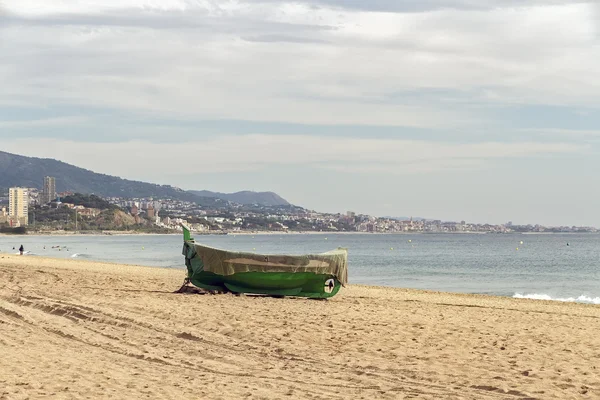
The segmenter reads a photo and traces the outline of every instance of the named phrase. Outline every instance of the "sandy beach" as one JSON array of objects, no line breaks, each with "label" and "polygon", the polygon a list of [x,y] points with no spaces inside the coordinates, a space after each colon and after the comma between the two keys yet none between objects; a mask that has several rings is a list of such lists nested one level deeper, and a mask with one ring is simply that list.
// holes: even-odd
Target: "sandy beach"
[{"label": "sandy beach", "polygon": [[600,399],[600,306],[350,285],[329,301],[248,296],[173,294],[183,281],[185,271],[89,262],[1,254],[0,259],[0,399],[302,399]]}]

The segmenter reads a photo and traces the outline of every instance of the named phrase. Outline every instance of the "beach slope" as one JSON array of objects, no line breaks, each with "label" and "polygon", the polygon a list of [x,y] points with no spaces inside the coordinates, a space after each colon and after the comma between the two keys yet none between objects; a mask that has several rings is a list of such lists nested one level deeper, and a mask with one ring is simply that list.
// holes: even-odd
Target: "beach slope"
[{"label": "beach slope", "polygon": [[249,296],[173,294],[183,281],[185,271],[68,260],[0,255],[0,399],[52,398],[59,399],[181,399],[185,398],[236,399],[362,399],[600,399],[600,306],[441,293],[352,285],[328,301],[289,298],[281,299]]}]

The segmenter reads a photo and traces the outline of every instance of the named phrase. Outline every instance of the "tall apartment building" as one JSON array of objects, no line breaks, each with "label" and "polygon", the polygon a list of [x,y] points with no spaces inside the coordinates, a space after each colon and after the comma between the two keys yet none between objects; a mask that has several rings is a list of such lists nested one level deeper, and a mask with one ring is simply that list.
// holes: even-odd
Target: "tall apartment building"
[{"label": "tall apartment building", "polygon": [[28,190],[25,188],[9,188],[9,218],[11,221],[11,225],[16,226],[24,226],[28,225],[28,207],[29,201]]},{"label": "tall apartment building", "polygon": [[41,204],[46,204],[56,199],[56,191],[55,178],[48,176],[44,178],[44,182],[41,199]]}]

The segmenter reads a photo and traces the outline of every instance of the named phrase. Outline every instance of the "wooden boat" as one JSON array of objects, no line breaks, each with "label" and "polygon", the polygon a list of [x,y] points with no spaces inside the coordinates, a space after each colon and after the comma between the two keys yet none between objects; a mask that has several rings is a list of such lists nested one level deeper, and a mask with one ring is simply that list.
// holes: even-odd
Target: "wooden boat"
[{"label": "wooden boat", "polygon": [[196,242],[192,237],[188,228],[183,225],[184,239],[183,253],[190,283],[197,287],[208,291],[259,294],[275,296],[293,296],[313,298],[328,298],[337,294],[342,286],[347,285],[347,250],[342,248],[322,254],[304,255],[271,255],[223,250],[205,246]]}]

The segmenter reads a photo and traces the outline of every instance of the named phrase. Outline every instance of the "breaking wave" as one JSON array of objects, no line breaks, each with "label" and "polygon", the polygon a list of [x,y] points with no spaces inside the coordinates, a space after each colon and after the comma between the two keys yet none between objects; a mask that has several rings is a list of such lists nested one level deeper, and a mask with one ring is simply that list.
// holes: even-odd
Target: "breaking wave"
[{"label": "breaking wave", "polygon": [[77,253],[73,253],[75,254],[71,255],[71,258],[90,258],[91,256],[87,254]]},{"label": "breaking wave", "polygon": [[600,304],[600,297],[592,297],[584,295],[577,297],[553,297],[549,295],[545,294],[535,294],[537,293],[530,294],[526,294],[514,293],[513,298],[527,299],[544,300],[558,301],[565,302],[573,302],[593,304]]}]

